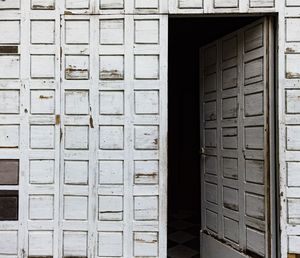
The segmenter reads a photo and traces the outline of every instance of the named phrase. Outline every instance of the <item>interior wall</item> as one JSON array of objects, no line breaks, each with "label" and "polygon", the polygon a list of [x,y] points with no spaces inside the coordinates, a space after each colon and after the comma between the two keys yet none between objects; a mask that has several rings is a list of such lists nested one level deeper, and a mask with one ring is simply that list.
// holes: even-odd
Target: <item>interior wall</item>
[{"label": "interior wall", "polygon": [[200,126],[199,122],[200,118],[199,101],[199,59],[199,48],[258,19],[258,17],[214,18],[170,18],[169,27],[169,101],[168,166],[168,194],[169,212],[175,212],[179,210],[195,210],[200,212],[200,157],[199,153],[200,147]]}]

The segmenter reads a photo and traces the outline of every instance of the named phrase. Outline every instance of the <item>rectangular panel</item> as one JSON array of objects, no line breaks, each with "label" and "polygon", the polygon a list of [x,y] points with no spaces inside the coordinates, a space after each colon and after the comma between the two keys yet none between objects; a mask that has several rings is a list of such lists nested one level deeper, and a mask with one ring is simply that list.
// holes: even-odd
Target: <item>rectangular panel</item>
[{"label": "rectangular panel", "polygon": [[[18,220],[18,191],[8,190],[9,191],[4,190],[0,190],[0,221],[3,221]],[[1,250],[0,252],[1,254]]]},{"label": "rectangular panel", "polygon": [[0,9],[19,9],[20,7],[20,0],[11,0],[9,1],[1,1],[0,4]]},{"label": "rectangular panel", "polygon": [[54,196],[52,195],[30,195],[29,198],[29,219],[34,220],[52,220],[54,217]]},{"label": "rectangular panel", "polygon": [[18,185],[19,181],[19,160],[0,160],[0,185]]},{"label": "rectangular panel", "polygon": [[40,257],[41,255],[46,256],[52,256],[53,254],[53,232],[51,231],[30,231],[29,234],[29,255],[32,256],[36,256]]},{"label": "rectangular panel", "polygon": [[0,55],[0,79],[19,79],[20,75],[20,57],[17,55],[11,55],[7,56],[3,55]]},{"label": "rectangular panel", "polygon": [[224,221],[224,237],[228,240],[238,244],[239,242],[239,222],[231,219],[232,218],[226,218],[225,216]]},{"label": "rectangular panel", "polygon": [[123,196],[99,196],[99,220],[106,221],[119,221],[123,220]]},{"label": "rectangular panel", "polygon": [[20,42],[20,21],[10,21],[0,20],[0,44],[19,44]]},{"label": "rectangular panel", "polygon": [[246,231],[246,238],[247,250],[251,251],[264,257],[265,253],[265,234],[255,229],[249,228],[247,228]]},{"label": "rectangular panel", "polygon": [[123,256],[123,233],[121,232],[99,232],[98,235],[98,256],[103,257],[119,257]]},{"label": "rectangular panel", "polygon": [[178,0],[178,4],[179,8],[202,8],[203,6],[203,0]]},{"label": "rectangular panel", "polygon": [[29,182],[32,184],[50,184],[54,183],[54,179],[55,161],[53,160],[30,160],[29,167]]},{"label": "rectangular panel", "polygon": [[109,19],[105,20],[100,20],[100,44],[103,45],[120,45],[124,44],[124,20],[122,19]]},{"label": "rectangular panel", "polygon": [[265,180],[264,167],[264,161],[258,160],[245,160],[245,173],[246,181],[251,183],[264,184]]},{"label": "rectangular panel", "polygon": [[55,0],[31,0],[31,8],[34,10],[54,10],[55,8]]},{"label": "rectangular panel", "polygon": [[300,218],[299,214],[300,210],[300,199],[292,199],[291,197],[288,201],[287,205],[288,213],[288,222],[292,224],[300,224]]},{"label": "rectangular panel", "polygon": [[0,90],[0,114],[18,114],[20,111],[20,94],[19,90]]},{"label": "rectangular panel", "polygon": [[223,157],[223,173],[224,177],[234,179],[238,179],[238,159],[234,158],[227,158]]},{"label": "rectangular panel", "polygon": [[100,160],[99,163],[99,184],[108,185],[122,185],[124,181],[124,162],[119,160]]},{"label": "rectangular panel", "polygon": [[246,193],[245,197],[246,215],[260,220],[264,220],[265,218],[265,200],[264,196],[262,196],[255,194],[250,193]]},{"label": "rectangular panel", "polygon": [[134,232],[134,256],[137,257],[154,257],[158,256],[158,233],[154,232]]},{"label": "rectangular panel", "polygon": [[262,127],[245,127],[245,145],[246,149],[263,149],[264,147],[264,128]]},{"label": "rectangular panel", "polygon": [[63,234],[63,253],[64,257],[87,257],[87,250],[88,238],[87,232],[81,231],[64,231]]},{"label": "rectangular panel", "polygon": [[231,188],[227,187],[224,187],[223,190],[223,203],[224,207],[232,210],[237,211],[239,210],[238,190],[236,189]]},{"label": "rectangular panel", "polygon": [[1,229],[0,234],[0,255],[17,255],[18,253],[18,232],[16,231],[2,231]]},{"label": "rectangular panel", "polygon": [[296,161],[298,162],[287,162],[287,164],[288,186],[293,187],[300,187],[300,172],[299,174],[300,168],[300,162]]},{"label": "rectangular panel", "polygon": [[158,184],[159,170],[159,162],[155,160],[139,160],[134,162],[134,180],[135,184]]},{"label": "rectangular panel", "polygon": [[19,126],[17,125],[0,125],[0,148],[18,148],[19,146]]},{"label": "rectangular panel", "polygon": [[214,7],[217,8],[237,8],[239,4],[238,0],[226,0],[228,1],[220,0],[214,0]]},{"label": "rectangular panel", "polygon": [[135,220],[147,221],[148,220],[158,220],[158,209],[159,211],[158,202],[158,197],[156,196],[152,197],[152,196],[138,196],[134,197],[134,216]]}]

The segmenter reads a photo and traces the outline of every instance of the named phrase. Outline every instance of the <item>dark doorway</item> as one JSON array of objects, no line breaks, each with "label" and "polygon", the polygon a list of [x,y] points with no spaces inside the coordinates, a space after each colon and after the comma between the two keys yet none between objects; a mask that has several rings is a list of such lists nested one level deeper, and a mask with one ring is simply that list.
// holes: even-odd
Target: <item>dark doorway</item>
[{"label": "dark doorway", "polygon": [[169,83],[168,87],[169,95],[169,117],[168,124],[169,128],[168,159],[168,212],[168,256],[172,258],[180,258],[199,257],[200,243],[199,237],[201,216],[200,161],[200,137],[199,82],[199,48],[248,24],[258,19],[258,17],[212,18],[213,17],[199,18],[178,18],[174,17],[169,19]]}]

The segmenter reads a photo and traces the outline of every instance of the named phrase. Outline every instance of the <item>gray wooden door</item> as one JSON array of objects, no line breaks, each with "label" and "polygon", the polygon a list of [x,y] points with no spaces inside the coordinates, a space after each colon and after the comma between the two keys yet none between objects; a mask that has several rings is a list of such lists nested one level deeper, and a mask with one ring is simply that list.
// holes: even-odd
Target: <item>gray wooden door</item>
[{"label": "gray wooden door", "polygon": [[208,45],[201,49],[201,119],[202,123],[201,138],[202,156],[201,160],[202,208],[202,257],[244,257],[248,255],[256,257],[270,257],[270,208],[271,204],[269,190],[270,185],[269,132],[269,87],[269,23],[267,17]]}]

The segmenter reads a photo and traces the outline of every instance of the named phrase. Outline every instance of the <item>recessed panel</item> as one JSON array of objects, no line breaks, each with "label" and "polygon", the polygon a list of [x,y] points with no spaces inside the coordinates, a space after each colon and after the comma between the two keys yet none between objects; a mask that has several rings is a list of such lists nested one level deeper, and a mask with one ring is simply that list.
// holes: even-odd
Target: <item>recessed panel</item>
[{"label": "recessed panel", "polygon": [[99,96],[100,114],[103,115],[123,115],[124,113],[124,92],[122,91],[100,91]]},{"label": "recessed panel", "polygon": [[286,129],[286,146],[287,150],[295,151],[296,150],[300,150],[300,126],[287,126]]},{"label": "recessed panel", "polygon": [[54,44],[55,42],[55,21],[53,20],[32,20],[31,23],[31,44]]},{"label": "recessed panel", "polygon": [[217,158],[218,157],[214,156],[205,155],[204,158],[205,173],[210,174],[216,175],[217,171]]},{"label": "recessed panel", "polygon": [[122,45],[124,42],[124,20],[122,19],[116,19],[114,20],[111,19],[107,20],[100,20],[100,44],[105,45]]},{"label": "recessed panel", "polygon": [[52,195],[30,195],[29,198],[29,219],[34,220],[52,220],[54,217],[54,196]]},{"label": "recessed panel", "polygon": [[158,208],[159,210],[158,197],[156,196],[137,196],[135,197],[134,198],[134,219],[137,220],[145,221],[150,220],[158,220]]},{"label": "recessed panel", "polygon": [[155,55],[136,55],[135,58],[135,79],[159,79],[159,56]]},{"label": "recessed panel", "polygon": [[217,191],[218,187],[218,186],[214,184],[207,182],[204,183],[205,193],[205,200],[212,203],[216,204],[218,203],[217,198],[218,192],[217,194],[218,190]]},{"label": "recessed panel", "polygon": [[122,55],[115,55],[113,56],[104,55],[100,56],[100,79],[103,80],[120,80],[124,79],[124,56]]},{"label": "recessed panel", "polygon": [[140,44],[158,44],[159,42],[159,20],[135,20],[135,43]]},{"label": "recessed panel", "polygon": [[90,40],[90,31],[89,27],[90,25],[90,21],[88,20],[68,20],[66,21],[65,22],[65,40],[66,44],[88,44]]},{"label": "recessed panel", "polygon": [[265,200],[264,196],[256,195],[257,194],[246,193],[245,198],[246,214],[247,216],[261,220],[264,220],[265,218]]},{"label": "recessed panel", "polygon": [[0,73],[0,80],[3,79],[19,79],[20,75],[20,56],[16,55],[10,55],[6,56],[4,55],[0,55],[0,68],[1,66]]},{"label": "recessed panel", "polygon": [[217,145],[216,139],[217,135],[216,129],[205,129],[205,146],[209,148],[215,148]]},{"label": "recessed panel", "polygon": [[0,254],[5,255],[17,255],[18,253],[18,231],[11,231],[1,230],[0,233]]},{"label": "recessed panel", "polygon": [[288,248],[289,252],[293,254],[298,253],[300,253],[300,236],[299,236],[292,235],[288,236]]},{"label": "recessed panel", "polygon": [[204,111],[205,121],[212,121],[216,120],[217,116],[217,105],[216,101],[212,101],[208,102],[205,102],[204,105]]},{"label": "recessed panel", "polygon": [[98,256],[103,257],[119,257],[123,256],[123,233],[121,232],[99,232],[98,235]]},{"label": "recessed panel", "polygon": [[55,56],[53,55],[31,55],[31,78],[36,79],[51,79],[55,78]]},{"label": "recessed panel", "polygon": [[89,166],[88,161],[74,161],[69,160],[65,161],[64,181],[65,184],[82,185],[87,185],[88,183],[88,168],[89,170],[88,164]]},{"label": "recessed panel", "polygon": [[29,237],[28,235],[29,241],[29,255],[31,256],[35,256],[40,257],[41,255],[44,256],[52,256],[53,254],[53,232],[51,231],[29,231]]},{"label": "recessed panel", "polygon": [[[8,1],[0,1],[0,9],[19,9],[20,7],[20,0],[12,0]],[[2,250],[1,247],[0,250]]]},{"label": "recessed panel", "polygon": [[226,178],[234,179],[238,179],[238,159],[236,158],[229,158],[223,157],[223,176]]},{"label": "recessed panel", "polygon": [[225,70],[223,70],[222,75],[222,88],[223,90],[231,88],[233,88],[237,87],[238,77],[238,72],[237,67],[233,67]]},{"label": "recessed panel", "polygon": [[238,190],[236,189],[231,188],[227,187],[223,187],[223,203],[224,207],[231,210],[238,211],[239,209],[239,197]]},{"label": "recessed panel", "polygon": [[300,19],[298,18],[286,18],[286,41],[289,42],[299,42],[300,40]]},{"label": "recessed panel", "polygon": [[189,8],[187,9],[202,8],[203,6],[203,0],[178,0],[179,6],[179,8]]},{"label": "recessed panel", "polygon": [[123,184],[124,176],[124,162],[119,160],[100,160],[99,163],[99,183],[105,185],[105,184],[110,185],[114,185],[118,184],[119,185]]},{"label": "recessed panel", "polygon": [[300,90],[294,89],[290,89],[292,90],[286,90],[286,98],[285,103],[286,101],[286,112],[289,114],[300,114],[300,100],[299,102],[300,96]]},{"label": "recessed panel", "polygon": [[64,219],[67,220],[87,220],[88,218],[88,197],[86,196],[64,196]]},{"label": "recessed panel", "polygon": [[64,231],[63,234],[63,253],[64,257],[87,257],[88,237],[88,236],[87,232],[79,231]]},{"label": "recessed panel", "polygon": [[135,139],[134,143],[135,149],[140,150],[147,150],[145,149],[152,150],[157,150],[159,147],[159,130],[158,126],[135,126]]},{"label": "recessed panel", "polygon": [[100,126],[100,141],[99,146],[100,144],[100,149],[113,150],[122,150],[124,147],[124,127],[122,126]]},{"label": "recessed panel", "polygon": [[222,131],[222,145],[223,149],[237,149],[238,145],[238,129],[234,127],[232,128],[223,128]]},{"label": "recessed panel", "polygon": [[54,114],[55,112],[55,91],[53,90],[31,90],[30,94],[31,114]]},{"label": "recessed panel", "polygon": [[[18,220],[18,191],[10,190],[0,190],[0,221],[13,221]],[[1,242],[1,237],[0,239],[0,244]],[[1,234],[1,230],[0,232]]]},{"label": "recessed panel", "polygon": [[87,0],[65,0],[65,5],[67,9],[89,9],[89,2],[91,1]]},{"label": "recessed panel", "polygon": [[264,127],[260,126],[256,127],[245,127],[244,131],[245,135],[245,148],[248,149],[263,149],[264,147]]},{"label": "recessed panel", "polygon": [[157,232],[134,232],[134,244],[133,242],[134,248],[134,256],[139,257],[157,257],[158,255],[158,248],[159,244],[158,241],[159,241]]},{"label": "recessed panel", "polygon": [[250,0],[250,7],[253,8],[263,8],[274,7],[274,0],[263,0],[265,1],[257,0]]},{"label": "recessed panel", "polygon": [[0,44],[19,44],[20,42],[20,21],[14,21],[0,20]]},{"label": "recessed panel", "polygon": [[246,230],[246,242],[247,250],[248,250],[257,254],[263,257],[264,257],[265,253],[265,236],[264,232],[259,231],[255,229],[248,227]]},{"label": "recessed panel", "polygon": [[65,126],[65,149],[69,149],[78,150],[82,149],[83,150],[87,150],[89,147],[89,127],[87,126]]},{"label": "recessed panel", "polygon": [[223,119],[232,118],[236,118],[237,116],[238,110],[237,97],[233,97],[231,98],[227,98],[222,100],[222,117]]},{"label": "recessed panel", "polygon": [[55,164],[54,160],[30,160],[29,171],[29,182],[32,184],[53,184],[54,182],[54,178]]},{"label": "recessed panel", "polygon": [[248,29],[245,33],[244,38],[245,36],[245,41],[244,45],[246,53],[247,52],[256,49],[263,46],[264,35],[263,34],[263,24],[260,24]]},{"label": "recessed panel", "polygon": [[[237,36],[236,35],[231,38],[227,39],[225,39],[222,43],[222,57],[223,61],[224,61],[237,57],[238,50],[237,46],[238,42]],[[220,7],[222,4],[225,8],[226,5],[234,4],[233,3],[237,2],[236,0],[228,1],[215,0],[215,3],[219,2]]]},{"label": "recessed panel", "polygon": [[20,91],[18,90],[0,90],[0,114],[18,114],[20,111]]},{"label": "recessed panel", "polygon": [[0,125],[0,148],[18,148],[19,146],[19,126],[17,125]]},{"label": "recessed panel", "polygon": [[239,5],[239,1],[237,0],[226,0],[228,1],[220,0],[214,0],[214,7],[217,8],[237,8]]},{"label": "recessed panel", "polygon": [[158,114],[159,112],[159,92],[157,91],[135,91],[135,113],[138,114]]},{"label": "recessed panel", "polygon": [[206,226],[207,228],[215,233],[219,232],[218,231],[218,214],[212,211],[208,210],[206,210]]},{"label": "recessed panel", "polygon": [[159,0],[134,0],[135,2],[135,8],[140,9],[157,9],[159,6]]},{"label": "recessed panel", "polygon": [[30,147],[33,149],[54,149],[54,148],[55,142],[54,144],[55,136],[55,129],[53,125],[31,125],[30,128]]},{"label": "recessed panel", "polygon": [[138,160],[134,162],[134,180],[135,184],[158,184],[159,170],[159,162],[156,160]]},{"label": "recessed panel", "polygon": [[0,185],[18,185],[19,181],[19,160],[12,160],[14,159],[8,160],[3,160],[0,160]]},{"label": "recessed panel", "polygon": [[263,115],[264,113],[264,97],[263,92],[258,92],[260,93],[248,94],[250,95],[245,95],[244,99],[245,105],[245,116],[256,116]]},{"label": "recessed panel", "polygon": [[287,209],[288,213],[287,215],[288,219],[288,223],[296,225],[296,224],[300,224],[300,217],[299,213],[300,207],[300,199],[293,198],[289,198],[287,202]]},{"label": "recessed panel", "polygon": [[264,184],[264,179],[265,175],[264,170],[264,161],[260,160],[245,160],[245,177],[247,182],[260,184]]},{"label": "recessed panel", "polygon": [[263,69],[264,67],[263,58],[259,58],[245,63],[244,67],[245,79],[245,84],[250,84],[262,81],[263,79]]},{"label": "recessed panel", "polygon": [[224,236],[226,239],[238,244],[239,242],[239,222],[231,219],[231,218],[224,217]]},{"label": "recessed panel", "polygon": [[123,9],[124,7],[124,0],[100,0],[100,9]]},{"label": "recessed panel", "polygon": [[287,170],[288,186],[291,187],[300,187],[300,172],[299,174],[300,168],[300,162],[296,161],[298,162],[287,162]]},{"label": "recessed panel", "polygon": [[31,0],[31,8],[34,10],[54,10],[55,8],[55,0]]},{"label": "recessed panel", "polygon": [[104,221],[119,221],[123,220],[123,196],[99,196],[99,220]]},{"label": "recessed panel", "polygon": [[87,115],[89,112],[90,103],[89,102],[89,91],[87,90],[66,90],[65,93],[65,114],[70,115]]},{"label": "recessed panel", "polygon": [[77,55],[69,55],[65,57],[65,79],[68,80],[88,80],[89,78],[89,56]]},{"label": "recessed panel", "polygon": [[214,72],[213,74],[207,75],[204,77],[204,92],[207,93],[213,92],[216,91],[217,86],[216,75]]}]

